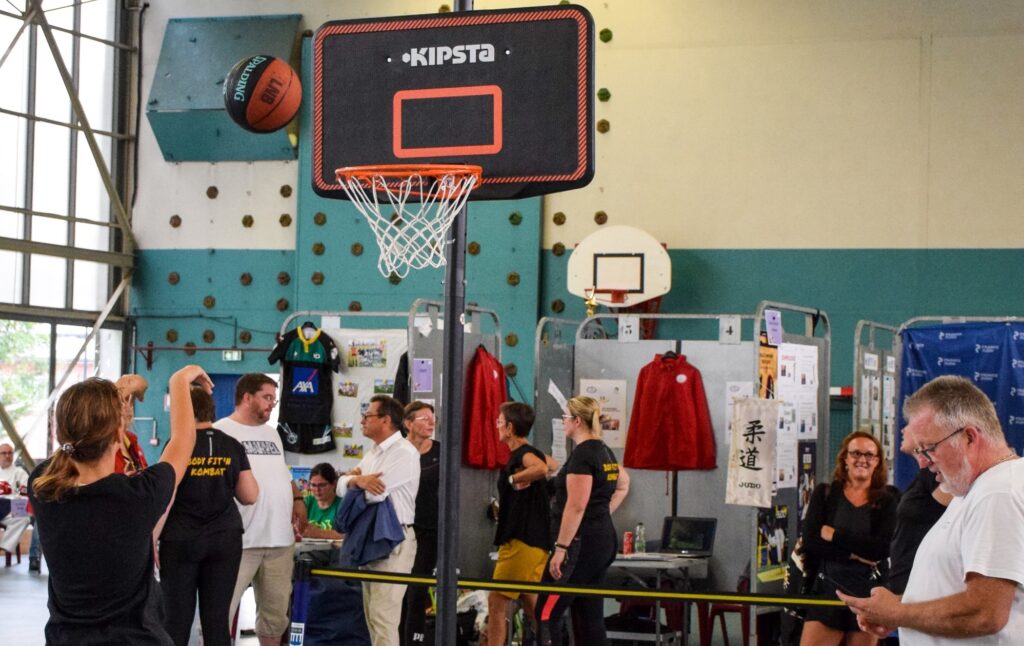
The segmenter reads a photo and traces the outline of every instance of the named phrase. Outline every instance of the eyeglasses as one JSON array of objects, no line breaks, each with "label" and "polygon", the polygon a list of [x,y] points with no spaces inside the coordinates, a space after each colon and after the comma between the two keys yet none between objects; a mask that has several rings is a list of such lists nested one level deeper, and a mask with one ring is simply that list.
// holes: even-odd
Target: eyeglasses
[{"label": "eyeglasses", "polygon": [[331,483],[327,482],[320,483],[310,482],[309,485],[312,488],[319,489],[329,487],[331,486]]},{"label": "eyeglasses", "polygon": [[571,419],[573,419],[577,416],[570,414],[562,414],[561,417],[563,421],[567,421]]},{"label": "eyeglasses", "polygon": [[927,447],[921,447],[913,449],[914,456],[923,455],[926,460],[930,463],[934,463],[933,455],[932,454],[939,445],[959,433],[965,430],[967,427],[961,427],[934,443]]},{"label": "eyeglasses", "polygon": [[361,419],[364,419],[376,417],[383,417],[387,416],[385,414],[375,413],[365,413],[361,414]]},{"label": "eyeglasses", "polygon": [[280,401],[273,395],[256,395],[257,398],[262,400],[273,405],[277,405]]},{"label": "eyeglasses", "polygon": [[873,452],[864,452],[857,450],[847,451],[847,455],[852,458],[856,461],[862,460],[866,460],[870,462],[875,460],[879,457],[877,453]]},{"label": "eyeglasses", "polygon": [[414,422],[433,422],[434,420],[433,418],[429,417],[417,417],[412,420]]}]

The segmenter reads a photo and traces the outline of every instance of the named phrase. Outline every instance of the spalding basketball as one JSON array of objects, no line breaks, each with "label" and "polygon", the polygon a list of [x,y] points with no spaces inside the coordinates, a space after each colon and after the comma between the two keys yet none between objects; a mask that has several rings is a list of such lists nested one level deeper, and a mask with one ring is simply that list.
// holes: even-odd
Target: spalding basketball
[{"label": "spalding basketball", "polygon": [[301,84],[298,76],[288,63],[268,55],[255,55],[242,60],[235,64],[225,79],[224,92],[225,108],[232,120],[247,130],[260,133],[272,132],[281,128],[293,119],[300,106],[302,95]]}]

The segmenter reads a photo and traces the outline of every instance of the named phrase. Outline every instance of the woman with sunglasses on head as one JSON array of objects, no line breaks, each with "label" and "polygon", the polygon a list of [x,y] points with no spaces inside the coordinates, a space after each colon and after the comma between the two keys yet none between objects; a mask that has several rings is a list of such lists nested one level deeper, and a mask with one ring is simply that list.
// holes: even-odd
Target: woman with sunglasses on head
[{"label": "woman with sunglasses on head", "polygon": [[311,468],[309,480],[310,493],[304,494],[304,503],[306,507],[308,524],[302,534],[304,538],[325,539],[340,539],[344,537],[333,529],[334,520],[341,505],[342,499],[337,496],[336,487],[338,475],[334,467],[329,463],[320,463]]},{"label": "woman with sunglasses on head", "polygon": [[[535,583],[541,581],[548,560],[551,535],[549,487],[546,478],[558,468],[557,462],[529,444],[528,439],[535,420],[535,411],[525,403],[508,401],[500,405],[496,425],[499,438],[510,450],[510,456],[499,475],[497,525],[493,544],[499,547],[492,579]],[[505,644],[510,600],[519,599],[531,625],[531,630],[536,633],[534,622],[537,593],[521,593],[514,591],[491,591],[488,596],[488,619],[487,644]]]},{"label": "woman with sunglasses on head", "polygon": [[[544,581],[572,585],[593,585],[601,582],[615,557],[617,546],[617,533],[610,517],[628,493],[629,479],[626,470],[619,465],[613,452],[601,439],[600,409],[597,400],[580,395],[569,400],[563,422],[565,433],[575,446],[555,480],[555,501],[552,511],[553,528],[557,530]],[[566,610],[572,605],[575,623],[582,634],[576,635],[575,643],[597,646],[607,643],[603,613],[603,599],[599,597],[580,597],[544,593],[537,600],[538,643],[544,646],[562,643],[562,619]]]},{"label": "woman with sunglasses on head", "polygon": [[[887,467],[879,441],[868,433],[857,431],[845,437],[838,453],[831,483],[820,484],[814,490],[807,510],[802,539],[808,571],[817,575],[812,591],[818,596],[834,599],[836,589],[860,597],[869,596],[871,588],[885,583],[879,569],[887,558],[896,522],[898,495],[887,484]],[[834,645],[871,646],[877,643],[876,637],[859,630],[855,616],[847,607],[812,607],[807,610],[801,642],[802,646]]]},{"label": "woman with sunglasses on head", "polygon": [[152,532],[187,469],[196,437],[190,391],[192,381],[212,393],[212,382],[200,366],[190,365],[176,372],[169,380],[170,410],[170,438],[160,461],[131,478],[114,472],[123,424],[121,402],[114,383],[93,377],[66,389],[55,409],[56,434],[60,445],[53,457],[37,467],[30,478],[29,494],[39,526],[43,552],[49,567],[49,619],[45,628],[46,643],[55,645],[120,644],[173,644],[161,621],[163,612],[159,587],[153,575]]}]

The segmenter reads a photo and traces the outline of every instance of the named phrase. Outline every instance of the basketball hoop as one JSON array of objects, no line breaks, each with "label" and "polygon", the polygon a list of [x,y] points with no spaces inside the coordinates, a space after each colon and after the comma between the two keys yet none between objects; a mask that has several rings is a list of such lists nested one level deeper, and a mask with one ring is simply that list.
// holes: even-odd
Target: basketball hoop
[{"label": "basketball hoop", "polygon": [[380,249],[378,268],[382,275],[404,277],[410,270],[444,266],[448,232],[456,215],[466,203],[471,192],[479,183],[483,171],[480,166],[463,165],[416,164],[412,165],[379,165],[346,167],[335,170],[337,179],[351,201],[370,224]]}]

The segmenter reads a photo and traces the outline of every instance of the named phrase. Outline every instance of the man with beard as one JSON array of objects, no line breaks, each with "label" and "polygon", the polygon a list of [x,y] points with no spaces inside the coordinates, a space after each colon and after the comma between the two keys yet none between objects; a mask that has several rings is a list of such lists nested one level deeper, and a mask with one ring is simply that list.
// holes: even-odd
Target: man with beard
[{"label": "man with beard", "polygon": [[944,514],[926,535],[917,552],[904,595],[900,597],[882,587],[874,588],[867,599],[837,593],[858,616],[860,628],[882,638],[894,627],[900,627],[900,645],[977,644],[1017,644],[1024,633],[1024,483],[1024,464],[1007,444],[992,403],[970,380],[956,376],[943,376],[930,381],[904,403],[904,417],[910,421],[905,429],[916,456],[922,456],[944,491],[955,496]]},{"label": "man with beard", "polygon": [[240,442],[246,451],[252,473],[259,484],[259,494],[255,505],[239,506],[243,527],[243,550],[231,605],[231,617],[236,612],[242,595],[249,584],[253,585],[258,613],[255,629],[261,646],[278,645],[288,625],[288,606],[291,593],[294,556],[294,536],[305,529],[306,511],[303,497],[292,482],[279,433],[267,424],[277,401],[277,385],[271,378],[258,372],[241,376],[235,388],[235,411],[228,417],[217,421],[214,426]]}]

